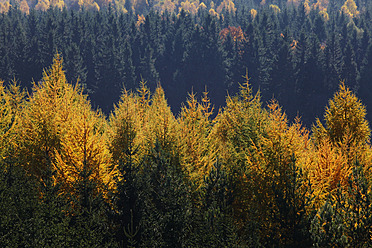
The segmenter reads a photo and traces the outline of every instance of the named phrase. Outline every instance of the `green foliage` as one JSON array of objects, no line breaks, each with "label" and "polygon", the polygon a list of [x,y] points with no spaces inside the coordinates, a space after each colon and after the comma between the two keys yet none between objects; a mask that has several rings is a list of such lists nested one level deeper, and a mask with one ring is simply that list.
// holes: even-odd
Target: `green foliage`
[{"label": "green foliage", "polygon": [[371,191],[369,182],[365,176],[363,167],[358,161],[354,164],[352,175],[350,175],[348,185],[345,191],[341,190],[341,187],[338,188],[335,195],[325,202],[321,209],[320,208],[312,221],[310,232],[312,236],[313,244],[317,247],[327,247],[330,245],[340,247],[369,247],[371,243],[372,217]]},{"label": "green foliage", "polygon": [[6,161],[2,160],[0,166],[1,170],[0,177],[0,212],[2,213],[0,216],[0,245],[3,247],[30,247],[34,246],[36,228],[35,221],[35,213],[38,205],[36,188],[33,180],[27,176],[25,170],[17,163],[8,158]]},{"label": "green foliage", "polygon": [[[30,88],[31,77],[35,79],[32,93],[26,99],[17,83],[0,86],[0,210],[0,246],[13,247],[229,247],[371,246],[371,158],[370,133],[365,108],[356,96],[359,88],[368,100],[371,58],[369,15],[370,3],[362,0],[356,1],[357,10],[351,0],[344,5],[353,16],[340,14],[342,3],[319,1],[219,1],[121,1],[100,1],[71,1],[72,8],[102,9],[98,12],[50,9],[46,12],[31,11],[28,16],[15,9],[0,15],[0,75],[6,79],[21,78],[23,86]],[[351,91],[343,83],[327,106],[324,125],[318,120],[313,130],[313,139],[298,117],[292,121],[298,110],[305,115],[305,124],[309,124],[336,88],[340,78],[346,78]],[[50,62],[57,48],[66,58],[64,71],[61,58],[56,56],[51,67],[40,76],[41,68]],[[108,121],[100,110],[92,111],[100,106],[107,114],[123,88],[120,99]],[[42,9],[49,5],[64,6],[62,1],[32,3]],[[195,98],[207,85],[212,101],[205,92],[200,103]],[[276,101],[265,102],[274,95],[288,111],[288,117]],[[179,103],[185,99],[189,90],[193,91],[177,116]],[[80,78],[85,89],[66,83]],[[238,82],[247,67],[249,72],[239,90]],[[134,89],[137,78],[148,80],[150,84],[141,83],[138,90]],[[212,113],[213,103],[218,110],[216,116]],[[117,6],[127,14],[113,11]],[[158,12],[144,15],[154,7]],[[92,105],[85,93],[90,93]],[[229,93],[224,102],[226,88]],[[253,94],[259,88],[262,93]]]},{"label": "green foliage", "polygon": [[222,168],[221,163],[217,160],[210,171],[209,174],[204,177],[204,185],[201,190],[202,198],[200,209],[199,208],[197,214],[198,216],[196,225],[197,229],[194,234],[195,236],[196,247],[239,247],[238,239],[234,223],[232,206],[233,198],[233,190],[232,185],[226,173],[225,169]]},{"label": "green foliage", "polygon": [[189,227],[191,202],[189,188],[185,175],[180,166],[177,156],[172,155],[161,147],[160,143],[156,142],[149,155],[145,157],[142,163],[142,176],[141,181],[142,185],[141,190],[143,192],[140,199],[142,204],[140,206],[142,218],[140,228],[141,228],[140,247],[181,247],[185,246],[190,231]]}]

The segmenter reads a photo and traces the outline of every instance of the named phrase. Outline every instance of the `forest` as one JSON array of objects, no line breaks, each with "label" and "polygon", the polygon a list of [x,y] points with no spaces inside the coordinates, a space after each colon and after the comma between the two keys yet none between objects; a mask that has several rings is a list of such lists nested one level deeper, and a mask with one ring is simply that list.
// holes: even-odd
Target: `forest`
[{"label": "forest", "polygon": [[371,92],[372,76],[372,2],[365,0],[312,0],[185,1],[78,1],[0,1],[0,247],[372,247],[372,155],[370,119],[367,114],[372,112]]}]

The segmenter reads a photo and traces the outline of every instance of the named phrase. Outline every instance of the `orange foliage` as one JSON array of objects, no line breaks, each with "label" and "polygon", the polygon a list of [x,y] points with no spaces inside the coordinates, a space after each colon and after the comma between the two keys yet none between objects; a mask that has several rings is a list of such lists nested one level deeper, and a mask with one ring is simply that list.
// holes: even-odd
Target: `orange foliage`
[{"label": "orange foliage", "polygon": [[344,4],[341,8],[341,10],[343,13],[351,18],[358,17],[359,13],[359,10],[358,12],[356,4],[354,0],[346,0]]},{"label": "orange foliage", "polygon": [[146,17],[145,19],[144,15],[137,15],[137,19],[136,26],[138,28],[143,24],[145,23]]},{"label": "orange foliage", "polygon": [[217,7],[217,11],[220,15],[221,13],[221,12],[225,10],[226,11],[230,13],[234,13],[236,12],[236,8],[234,2],[231,0],[223,0],[223,2]]},{"label": "orange foliage", "polygon": [[235,44],[235,42],[240,43],[245,41],[245,39],[244,34],[240,26],[238,27],[229,26],[228,28],[224,28],[220,33],[220,38],[223,42],[226,41],[226,40],[229,35],[232,39]]},{"label": "orange foliage", "polygon": [[30,9],[28,4],[26,0],[22,0],[20,4],[20,7],[19,7],[22,12],[26,14],[29,14]]},{"label": "orange foliage", "polygon": [[256,18],[257,14],[257,10],[253,9],[252,10],[251,8],[250,13],[252,17],[252,21],[253,20]]},{"label": "orange foliage", "polygon": [[290,45],[291,50],[296,50],[298,46],[298,41],[297,40],[293,40],[291,44]]}]

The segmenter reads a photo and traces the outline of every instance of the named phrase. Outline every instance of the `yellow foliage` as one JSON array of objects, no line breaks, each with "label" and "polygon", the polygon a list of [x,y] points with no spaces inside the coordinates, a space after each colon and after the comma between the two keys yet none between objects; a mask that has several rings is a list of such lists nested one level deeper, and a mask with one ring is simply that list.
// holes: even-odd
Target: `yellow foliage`
[{"label": "yellow foliage", "polygon": [[212,165],[215,154],[215,150],[209,135],[212,126],[209,118],[212,112],[209,99],[205,91],[204,95],[200,104],[197,100],[194,93],[189,94],[189,98],[187,99],[186,106],[183,106],[178,121],[178,141],[180,149],[182,167],[185,168],[189,175],[191,180],[195,183],[197,187],[201,186],[203,180],[203,176],[206,175]]},{"label": "yellow foliage", "polygon": [[329,16],[326,10],[321,10],[319,13],[319,14],[326,23],[329,19]]},{"label": "yellow foliage", "polygon": [[145,23],[145,19],[144,15],[137,15],[137,19],[136,26],[138,28],[143,24]]},{"label": "yellow foliage", "polygon": [[212,7],[209,11],[209,13],[212,17],[213,16],[219,17],[219,15]]},{"label": "yellow foliage", "polygon": [[332,145],[331,141],[324,139],[317,147],[315,153],[313,164],[309,168],[309,174],[314,191],[315,200],[320,207],[324,202],[329,193],[334,192],[338,186],[346,186],[349,176],[352,170],[352,166],[348,164],[346,159],[342,152]]},{"label": "yellow foliage", "polygon": [[321,13],[321,11],[325,11],[326,13],[329,2],[328,0],[317,0],[317,2],[313,4],[313,9],[316,9],[320,11]]},{"label": "yellow foliage", "polygon": [[45,11],[49,8],[50,4],[49,0],[39,0],[35,7],[36,10],[40,10]]},{"label": "yellow foliage", "polygon": [[351,18],[358,17],[359,13],[359,10],[358,12],[356,4],[354,0],[346,0],[344,4],[341,8],[341,10],[343,13]]},{"label": "yellow foliage", "polygon": [[126,160],[127,151],[132,151],[142,143],[137,141],[139,135],[141,124],[140,118],[137,114],[139,110],[137,101],[133,93],[129,92],[125,90],[120,99],[119,103],[115,107],[113,112],[110,116],[110,127],[108,131],[109,134],[110,150],[111,151],[113,160],[117,163],[117,161],[122,160],[125,164]]},{"label": "yellow foliage", "polygon": [[277,14],[281,12],[280,8],[276,5],[272,4],[270,4],[269,8],[272,9],[275,14]]},{"label": "yellow foliage", "polygon": [[305,0],[303,4],[304,4],[304,7],[306,15],[310,15],[309,14],[311,10],[310,3],[309,5],[309,0]]},{"label": "yellow foliage", "polygon": [[253,20],[256,18],[257,14],[257,10],[253,9],[252,10],[251,8],[250,13],[252,17],[252,21]]},{"label": "yellow foliage", "polygon": [[26,14],[29,14],[29,10],[30,10],[29,6],[26,0],[22,0],[20,3],[20,7],[19,7],[22,12]]},{"label": "yellow foliage", "polygon": [[205,2],[201,2],[198,8],[198,9],[202,9],[203,10],[207,9],[207,6],[203,3]]},{"label": "yellow foliage", "polygon": [[127,13],[128,11],[125,7],[126,0],[115,0],[115,4],[117,11],[124,13]]},{"label": "yellow foliage", "polygon": [[21,157],[24,165],[30,172],[39,178],[42,179],[46,171],[50,169],[56,169],[55,180],[61,182],[65,189],[73,190],[70,185],[77,179],[77,175],[82,171],[84,167],[91,171],[91,178],[95,180],[98,185],[106,184],[109,185],[111,181],[112,172],[109,168],[109,156],[105,138],[105,120],[101,114],[92,110],[89,102],[82,93],[78,85],[74,86],[67,83],[65,74],[62,68],[62,60],[57,53],[53,61],[53,64],[49,70],[44,71],[42,81],[33,87],[33,92],[22,113],[19,131],[22,137]]},{"label": "yellow foliage", "polygon": [[4,13],[8,11],[10,7],[11,6],[9,2],[0,2],[0,13]]},{"label": "yellow foliage", "polygon": [[182,9],[183,10],[191,14],[196,15],[196,14],[198,10],[199,5],[199,1],[191,1],[187,0],[183,2],[181,2],[181,8],[180,6],[179,11],[180,13]]},{"label": "yellow foliage", "polygon": [[50,2],[50,6],[55,7],[56,7],[62,10],[63,8],[64,6],[65,8],[65,4],[63,0],[51,0]]},{"label": "yellow foliage", "polygon": [[262,111],[259,93],[254,96],[252,94],[248,78],[246,78],[247,80],[241,87],[238,95],[234,97],[228,96],[226,100],[226,107],[220,112],[216,118],[214,127],[212,131],[213,139],[215,140],[219,155],[227,163],[234,163],[238,160],[245,160],[245,154],[244,149],[252,144],[252,140],[260,136],[262,131],[263,123],[265,120],[265,113]]},{"label": "yellow foliage", "polygon": [[19,123],[19,119],[21,108],[21,104],[23,100],[24,95],[19,86],[15,81],[8,87],[4,87],[3,83],[4,82],[0,81],[0,158],[4,158],[9,151],[13,153],[17,151],[16,149],[18,146],[19,139],[17,130]]},{"label": "yellow foliage", "polygon": [[141,95],[126,91],[124,91],[117,106],[116,105],[114,111],[110,116],[110,127],[108,132],[109,142],[109,146],[113,161],[117,165],[120,161],[125,164],[131,159],[132,164],[137,165],[140,157],[144,155],[148,149],[146,146],[146,138],[143,132],[147,125],[145,118],[145,114],[147,113],[149,105],[148,97],[149,93],[147,88],[144,82],[141,82],[141,87],[139,90]]},{"label": "yellow foliage", "polygon": [[234,13],[236,12],[236,8],[234,2],[230,0],[223,0],[219,6],[218,6],[216,10],[217,10],[217,13],[221,14],[221,12],[225,10],[226,11],[230,13]]},{"label": "yellow foliage", "polygon": [[151,98],[151,103],[147,110],[145,114],[145,118],[146,124],[144,128],[144,134],[147,139],[147,145],[153,147],[153,146],[157,140],[163,149],[172,153],[176,151],[173,150],[176,140],[176,131],[177,127],[176,121],[171,110],[166,101],[164,91],[160,85],[156,88],[155,92]]},{"label": "yellow foliage", "polygon": [[357,159],[364,168],[367,176],[370,174],[369,170],[372,159],[369,141],[370,137],[370,131],[368,123],[366,119],[366,112],[365,108],[357,97],[341,82],[339,90],[329,102],[324,115],[325,125],[323,125],[318,118],[316,124],[313,128],[313,138],[316,149],[315,151],[316,155],[315,163],[309,168],[312,182],[315,186],[315,192],[320,201],[324,200],[326,194],[331,193],[336,187],[339,182],[341,186],[345,186]]},{"label": "yellow foliage", "polygon": [[357,97],[348,89],[342,81],[339,87],[339,91],[335,93],[333,99],[329,100],[329,104],[326,108],[324,117],[326,126],[324,127],[318,119],[317,122],[317,127],[314,128],[314,132],[316,140],[320,140],[324,136],[330,139],[333,144],[338,146],[342,143],[349,145],[354,144],[365,144],[369,142],[370,132],[368,122],[366,119],[366,112],[365,108]]}]

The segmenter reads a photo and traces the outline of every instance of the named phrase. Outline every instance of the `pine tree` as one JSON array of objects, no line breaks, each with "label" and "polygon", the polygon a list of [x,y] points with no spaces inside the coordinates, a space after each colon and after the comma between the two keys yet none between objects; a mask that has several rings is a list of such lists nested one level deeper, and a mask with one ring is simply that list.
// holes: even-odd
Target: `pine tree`
[{"label": "pine tree", "polygon": [[209,173],[204,176],[204,183],[202,189],[202,203],[200,211],[201,222],[199,227],[200,229],[195,230],[195,235],[200,238],[197,240],[199,247],[238,247],[238,240],[237,235],[233,221],[232,203],[233,201],[233,191],[232,184],[229,180],[225,171],[218,160],[217,160],[212,167]]},{"label": "pine tree", "polygon": [[1,213],[0,220],[0,245],[4,247],[29,246],[29,247],[34,246],[35,230],[35,214],[37,207],[37,194],[35,181],[27,175],[23,167],[19,164],[15,158],[8,157],[5,161],[1,158],[0,167],[1,171],[0,178],[0,209]]},{"label": "pine tree", "polygon": [[143,186],[142,190],[141,205],[142,222],[141,227],[140,247],[181,247],[185,246],[189,234],[190,202],[190,189],[186,179],[185,174],[180,165],[178,156],[173,154],[168,151],[163,149],[161,142],[155,142],[155,146],[150,151],[149,155],[144,157],[142,164],[143,172],[141,182]]}]

